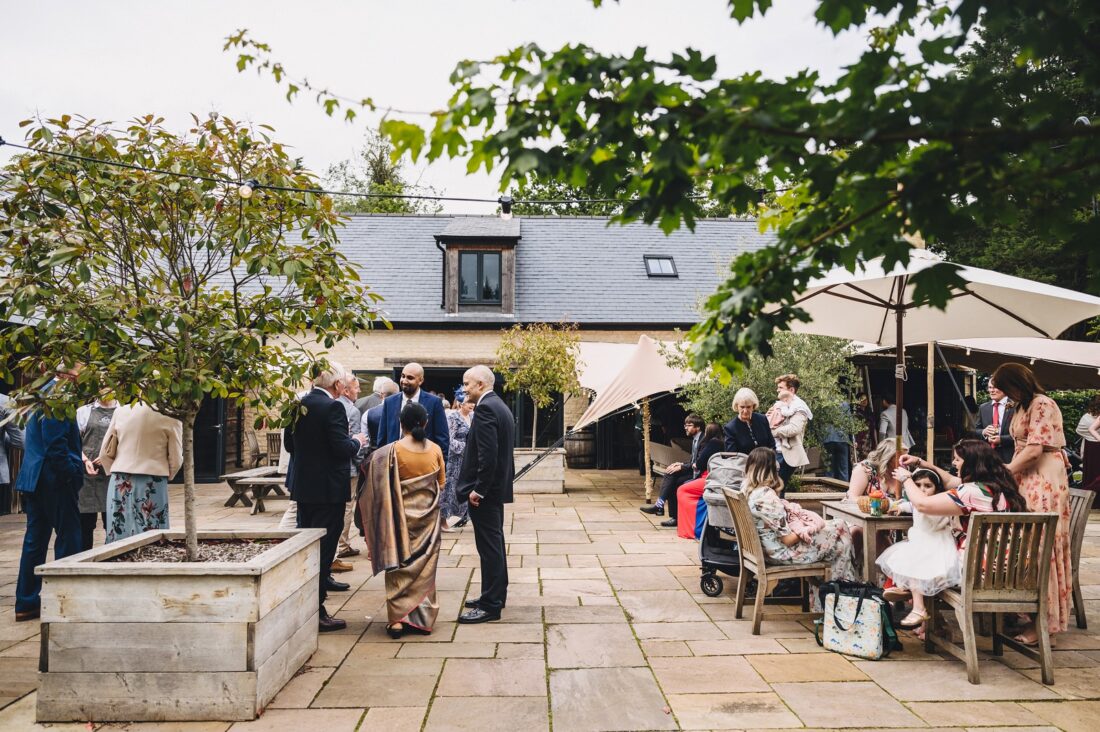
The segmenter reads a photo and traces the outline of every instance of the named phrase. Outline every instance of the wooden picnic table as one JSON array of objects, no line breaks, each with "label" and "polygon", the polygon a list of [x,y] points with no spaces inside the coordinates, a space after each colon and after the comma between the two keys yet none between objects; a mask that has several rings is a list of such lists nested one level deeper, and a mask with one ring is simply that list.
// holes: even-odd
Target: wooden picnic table
[{"label": "wooden picnic table", "polygon": [[253,503],[250,514],[254,515],[265,511],[264,499],[271,497],[272,493],[282,497],[288,497],[284,490],[286,477],[282,475],[274,476],[252,477],[239,479],[238,484],[243,489],[251,489]]},{"label": "wooden picnic table", "polygon": [[270,477],[277,474],[278,466],[263,466],[221,475],[219,479],[226,482],[233,493],[223,506],[232,507],[240,502],[246,507],[254,507],[247,494],[249,485],[241,485],[241,480]]},{"label": "wooden picnic table", "polygon": [[878,546],[877,537],[880,532],[896,530],[907,531],[912,526],[913,518],[909,514],[873,516],[863,513],[855,502],[841,501],[821,501],[824,519],[838,518],[862,528],[863,532],[863,582],[873,583],[876,576],[875,564],[878,554]]}]

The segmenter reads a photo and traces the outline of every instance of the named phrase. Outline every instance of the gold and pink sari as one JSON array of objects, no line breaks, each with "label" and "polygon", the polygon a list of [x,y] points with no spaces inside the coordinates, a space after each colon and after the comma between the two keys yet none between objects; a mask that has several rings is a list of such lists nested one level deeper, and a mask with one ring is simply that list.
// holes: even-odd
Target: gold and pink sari
[{"label": "gold and pink sari", "polygon": [[375,450],[371,456],[365,483],[358,502],[358,506],[374,575],[384,570],[389,624],[401,623],[426,632],[432,631],[439,609],[436,599],[436,577],[441,537],[438,471],[403,479],[399,474],[394,443]]}]

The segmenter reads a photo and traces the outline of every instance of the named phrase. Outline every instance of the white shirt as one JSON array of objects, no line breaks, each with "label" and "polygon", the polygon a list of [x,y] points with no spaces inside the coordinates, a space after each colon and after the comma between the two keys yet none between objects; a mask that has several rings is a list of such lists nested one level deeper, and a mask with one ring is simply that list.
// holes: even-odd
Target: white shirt
[{"label": "white shirt", "polygon": [[[997,426],[1000,428],[1003,422],[1006,411],[1008,407],[1008,399],[1006,395],[1001,400],[991,403],[997,405]],[[991,420],[992,418],[992,410],[991,412]]]},{"label": "white shirt", "polygon": [[419,399],[421,392],[419,388],[412,397],[402,394],[403,398],[401,406],[402,411],[409,402],[419,403]]}]

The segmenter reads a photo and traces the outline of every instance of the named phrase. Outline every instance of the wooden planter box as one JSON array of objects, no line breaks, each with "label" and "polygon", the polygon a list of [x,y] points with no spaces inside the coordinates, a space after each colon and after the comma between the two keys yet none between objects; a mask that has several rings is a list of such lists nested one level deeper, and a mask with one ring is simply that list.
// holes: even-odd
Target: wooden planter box
[{"label": "wooden planter box", "polygon": [[[514,494],[559,494],[564,492],[565,476],[565,462],[566,452],[562,447],[554,450],[543,460],[514,484]],[[517,473],[525,466],[546,451],[541,449],[516,449],[514,453],[515,467]]]},{"label": "wooden planter box", "polygon": [[36,572],[43,577],[40,664],[37,721],[118,721],[253,720],[317,649],[319,544],[323,529],[288,531],[199,531],[200,539],[285,539],[248,562],[178,563],[102,561],[161,538],[183,539],[181,531],[151,531],[38,567]]}]

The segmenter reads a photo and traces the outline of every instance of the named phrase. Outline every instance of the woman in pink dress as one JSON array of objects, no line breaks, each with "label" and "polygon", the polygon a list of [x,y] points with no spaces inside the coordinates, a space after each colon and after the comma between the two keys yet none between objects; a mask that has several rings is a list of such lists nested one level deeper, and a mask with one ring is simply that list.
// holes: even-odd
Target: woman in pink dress
[{"label": "woman in pink dress", "polygon": [[[1015,403],[1016,407],[1010,430],[1016,444],[1014,457],[1007,467],[1015,476],[1030,511],[1040,513],[1055,513],[1058,517],[1056,528],[1048,590],[1048,615],[1045,621],[1051,634],[1065,631],[1068,625],[1069,599],[1072,588],[1072,565],[1069,534],[1070,515],[1068,474],[1062,448],[1066,446],[1061,412],[1057,404],[1045,394],[1032,371],[1023,365],[1011,363],[1000,366],[990,380]],[[1022,628],[1017,640],[1028,645],[1037,644],[1037,635],[1034,623],[1044,619],[1037,619]]]}]

